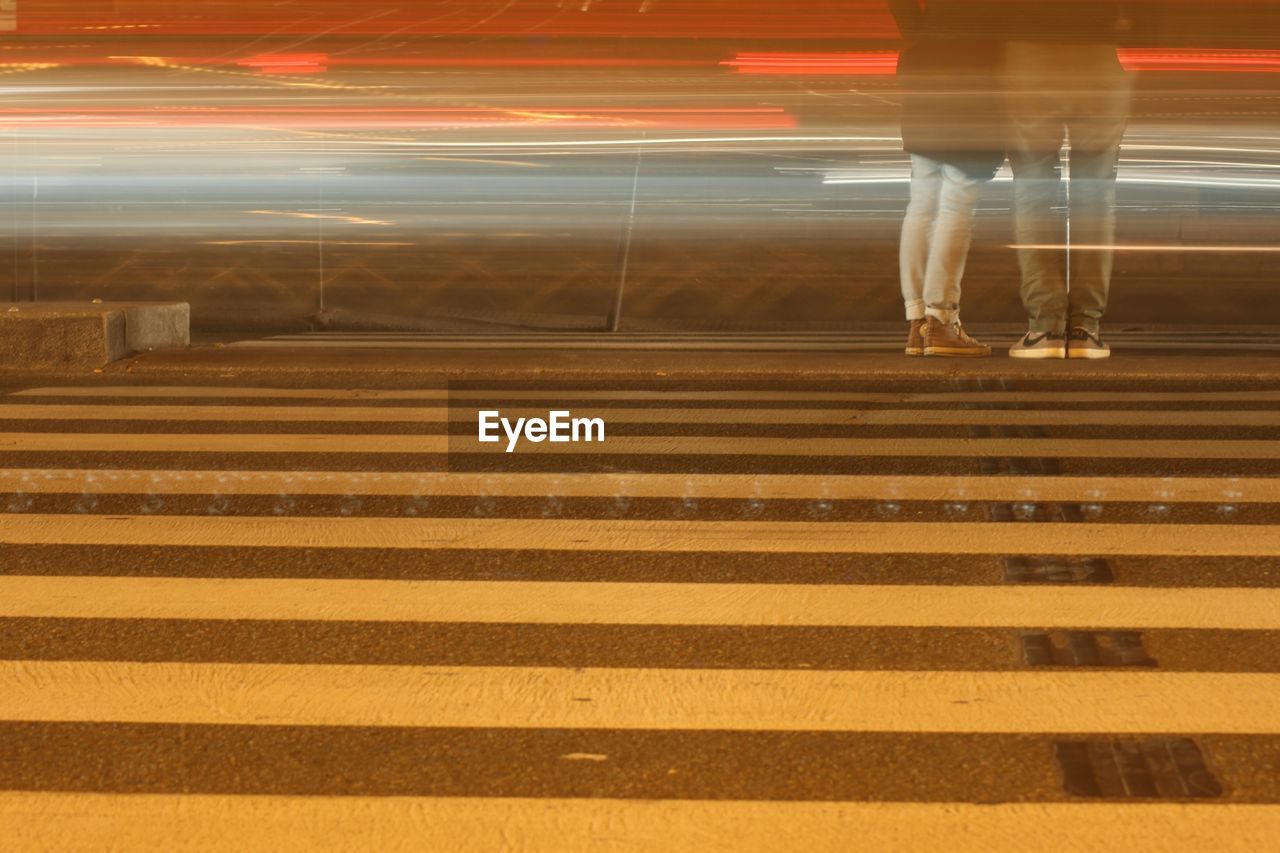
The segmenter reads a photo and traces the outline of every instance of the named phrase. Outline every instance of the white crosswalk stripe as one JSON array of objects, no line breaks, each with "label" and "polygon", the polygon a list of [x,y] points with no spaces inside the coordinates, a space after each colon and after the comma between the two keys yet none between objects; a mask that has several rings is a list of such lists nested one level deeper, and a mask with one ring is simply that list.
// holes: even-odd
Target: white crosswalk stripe
[{"label": "white crosswalk stripe", "polygon": [[1280,807],[1269,805],[1018,803],[992,804],[940,803],[756,802],[675,800],[657,801],[582,799],[231,796],[120,794],[0,792],[0,820],[9,828],[14,850],[40,850],[47,826],[62,826],[70,837],[116,839],[124,849],[160,849],[180,840],[193,849],[216,849],[238,840],[238,827],[252,827],[254,842],[274,851],[315,850],[342,838],[358,838],[371,849],[495,850],[511,846],[516,838],[522,851],[556,853],[568,849],[747,851],[790,849],[848,851],[850,838],[877,839],[869,849],[947,853],[966,847],[1051,853],[1108,849],[1159,849],[1176,853],[1198,853],[1206,849],[1262,850],[1280,833]]},{"label": "white crosswalk stripe", "polygon": [[[1170,732],[1270,733],[1275,725],[1273,700],[1280,689],[1280,674],[1112,673],[1103,681],[1088,673],[854,672],[647,670],[580,670],[484,667],[453,668],[29,661],[0,664],[0,718],[25,721],[80,720],[87,704],[98,721],[196,724],[552,728],[959,732],[1159,733]],[[1187,695],[1231,695],[1231,703],[1181,703]]]},{"label": "white crosswalk stripe", "polygon": [[1216,589],[888,586],[854,585],[833,587],[778,584],[331,580],[263,578],[133,578],[0,576],[0,617],[53,618],[256,620],[260,619],[425,622],[588,624],[1015,627],[1023,623],[1049,627],[1104,627],[1121,624],[1129,627],[1280,630],[1280,591],[1269,589]]},{"label": "white crosswalk stripe", "polygon": [[144,516],[122,517],[63,514],[0,516],[0,542],[30,545],[74,544],[88,546],[181,545],[194,547],[380,549],[421,551],[437,549],[677,553],[955,554],[978,553],[1089,555],[1099,553],[1126,555],[1263,557],[1280,553],[1280,525],[1251,525],[1246,536],[1228,526],[1165,524],[1157,538],[1143,525],[962,522],[815,522],[645,520],[333,518]]}]

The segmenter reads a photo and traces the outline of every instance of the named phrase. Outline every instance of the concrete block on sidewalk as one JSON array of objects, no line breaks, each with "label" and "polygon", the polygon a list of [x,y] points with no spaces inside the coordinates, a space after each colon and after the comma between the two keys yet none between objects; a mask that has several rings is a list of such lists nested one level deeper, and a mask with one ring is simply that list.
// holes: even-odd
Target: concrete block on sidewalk
[{"label": "concrete block on sidewalk", "polygon": [[96,302],[32,302],[28,303],[0,303],[0,369],[60,369],[81,370],[99,368],[134,353],[154,349],[189,346],[190,309],[188,303]]},{"label": "concrete block on sidewalk", "polygon": [[143,352],[154,349],[190,346],[190,308],[188,303],[176,302],[172,303],[120,303],[125,317],[125,347],[130,353]]}]

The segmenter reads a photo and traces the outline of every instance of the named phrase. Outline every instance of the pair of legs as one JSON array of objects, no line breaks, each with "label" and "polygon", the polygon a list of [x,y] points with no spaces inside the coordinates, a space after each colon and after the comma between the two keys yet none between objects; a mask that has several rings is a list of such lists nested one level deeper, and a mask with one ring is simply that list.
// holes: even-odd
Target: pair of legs
[{"label": "pair of legs", "polygon": [[[1009,75],[1008,104],[1011,137],[1010,160],[1013,166],[1017,249],[1022,281],[1021,294],[1032,333],[1060,334],[1079,327],[1096,336],[1107,305],[1113,261],[1116,172],[1131,99],[1131,86],[1113,47],[1102,45],[1016,43],[1006,46],[1006,64]],[[1054,212],[1060,190],[1063,142],[1069,142],[1069,220]]]},{"label": "pair of legs", "polygon": [[900,276],[907,321],[918,321],[930,315],[946,325],[958,322],[962,280],[970,246],[975,210],[986,183],[984,179],[971,177],[962,170],[921,155],[912,155],[911,197],[904,221],[900,245]]}]

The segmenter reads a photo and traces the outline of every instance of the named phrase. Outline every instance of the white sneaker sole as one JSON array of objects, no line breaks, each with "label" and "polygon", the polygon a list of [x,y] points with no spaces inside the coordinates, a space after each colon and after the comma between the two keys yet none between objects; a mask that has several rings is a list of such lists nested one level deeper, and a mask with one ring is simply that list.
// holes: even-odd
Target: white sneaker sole
[{"label": "white sneaker sole", "polygon": [[1067,354],[1065,349],[1026,349],[1022,350],[1010,349],[1009,354],[1010,358],[1025,359],[1065,359]]},{"label": "white sneaker sole", "polygon": [[1104,350],[1088,349],[1086,350],[1068,350],[1067,357],[1071,359],[1102,359],[1109,358],[1111,354],[1110,350]]}]

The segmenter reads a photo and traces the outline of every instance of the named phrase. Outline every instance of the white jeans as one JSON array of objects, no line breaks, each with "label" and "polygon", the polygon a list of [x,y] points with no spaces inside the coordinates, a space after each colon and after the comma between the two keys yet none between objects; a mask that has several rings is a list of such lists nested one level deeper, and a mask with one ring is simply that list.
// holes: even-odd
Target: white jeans
[{"label": "white jeans", "polygon": [[969,176],[961,169],[918,155],[912,155],[911,198],[904,221],[900,246],[900,275],[907,320],[917,320],[929,315],[949,324],[958,320],[962,278],[969,251],[976,207],[987,181]]}]

